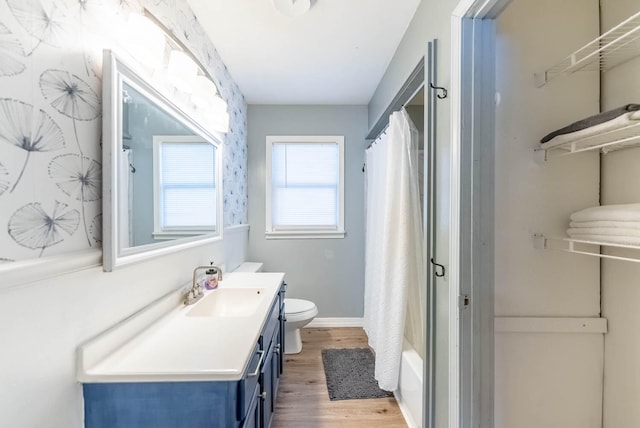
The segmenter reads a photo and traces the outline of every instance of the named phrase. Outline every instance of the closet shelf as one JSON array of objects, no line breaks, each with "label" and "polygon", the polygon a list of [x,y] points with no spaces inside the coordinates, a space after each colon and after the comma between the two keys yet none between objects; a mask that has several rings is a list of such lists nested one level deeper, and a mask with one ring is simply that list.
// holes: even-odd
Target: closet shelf
[{"label": "closet shelf", "polygon": [[540,73],[535,73],[535,82],[537,87],[543,86],[556,77],[568,74],[581,70],[596,70],[607,71],[620,64],[640,55],[640,11],[602,35],[574,52],[559,63]]},{"label": "closet shelf", "polygon": [[[533,236],[537,248],[552,249],[604,258],[618,260],[634,262],[640,262],[640,246],[613,244],[611,243],[577,239],[564,237],[549,237],[537,234]],[[633,256],[619,256],[601,253],[601,247],[633,250]]]},{"label": "closet shelf", "polygon": [[605,154],[613,151],[640,146],[640,122],[625,127],[578,139],[548,148],[539,148],[534,150],[543,160],[547,160],[552,157],[577,153],[588,151],[598,150]]}]

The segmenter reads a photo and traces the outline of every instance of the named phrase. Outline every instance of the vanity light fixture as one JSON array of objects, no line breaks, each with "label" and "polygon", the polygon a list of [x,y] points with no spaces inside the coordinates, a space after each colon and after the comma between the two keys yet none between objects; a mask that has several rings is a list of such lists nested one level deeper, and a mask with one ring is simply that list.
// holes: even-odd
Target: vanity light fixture
[{"label": "vanity light fixture", "polygon": [[127,44],[131,55],[136,58],[142,63],[152,69],[162,67],[164,62],[165,40],[165,32],[147,17],[134,13],[128,16],[127,31],[129,38]]},{"label": "vanity light fixture", "polygon": [[194,89],[194,85],[198,72],[198,66],[189,56],[182,51],[176,50],[172,50],[170,54],[167,70],[167,76],[170,83],[179,90],[186,93],[192,93]]},{"label": "vanity light fixture", "polygon": [[208,112],[211,117],[210,121],[212,126],[216,131],[225,133],[229,131],[229,123],[230,119],[229,115],[227,111],[227,103],[218,96],[214,96],[211,98],[210,105]]},{"label": "vanity light fixture", "polygon": [[[145,8],[142,15],[133,13],[129,15],[128,26],[127,49],[129,54],[143,65],[149,68],[150,79],[158,86],[170,92],[177,90],[182,108],[197,110],[197,115],[203,118],[205,122],[216,131],[224,133],[229,131],[229,116],[226,103],[218,94],[217,87],[203,65],[178,38],[153,15]],[[305,0],[293,0],[294,3],[300,2],[304,3]],[[165,52],[170,52],[166,60]]]},{"label": "vanity light fixture", "polygon": [[273,0],[274,7],[280,12],[285,15],[294,17],[303,15],[310,9],[311,5],[311,0]]},{"label": "vanity light fixture", "polygon": [[196,107],[201,108],[206,108],[211,104],[213,99],[217,93],[217,89],[214,83],[210,79],[203,75],[198,75],[195,80],[194,84],[194,88],[193,92],[191,96],[191,100]]}]

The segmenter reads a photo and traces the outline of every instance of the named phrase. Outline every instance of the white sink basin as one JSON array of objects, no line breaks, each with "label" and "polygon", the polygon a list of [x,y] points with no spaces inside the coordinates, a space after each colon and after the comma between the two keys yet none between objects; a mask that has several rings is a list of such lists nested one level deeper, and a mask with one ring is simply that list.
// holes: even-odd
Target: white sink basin
[{"label": "white sink basin", "polygon": [[220,288],[212,291],[192,308],[186,315],[194,317],[246,317],[254,314],[267,294],[263,288]]}]

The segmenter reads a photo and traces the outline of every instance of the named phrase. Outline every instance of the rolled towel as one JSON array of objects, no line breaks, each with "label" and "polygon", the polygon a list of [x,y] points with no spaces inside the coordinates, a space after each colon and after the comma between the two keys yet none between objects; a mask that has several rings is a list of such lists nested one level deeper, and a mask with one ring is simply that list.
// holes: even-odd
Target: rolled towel
[{"label": "rolled towel", "polygon": [[572,238],[577,240],[598,243],[615,245],[619,245],[640,246],[640,237],[626,236],[599,235],[579,235],[577,236],[569,236]]},{"label": "rolled towel", "polygon": [[603,205],[584,209],[574,213],[570,217],[571,221],[640,221],[640,203],[636,203],[632,204]]},{"label": "rolled towel", "polygon": [[567,134],[574,133],[607,122],[631,112],[640,110],[640,104],[628,104],[614,109],[599,113],[573,123],[550,133],[541,139],[541,145],[548,142],[557,136]]},{"label": "rolled towel", "polygon": [[640,237],[640,229],[620,228],[610,228],[603,227],[599,228],[571,228],[567,230],[567,234],[572,237],[577,237],[585,235],[613,236],[618,236],[625,237],[623,236],[634,237]]},{"label": "rolled towel", "polygon": [[594,221],[571,221],[569,226],[572,228],[611,228],[634,229],[640,229],[640,222],[634,221],[615,221],[598,220]]}]

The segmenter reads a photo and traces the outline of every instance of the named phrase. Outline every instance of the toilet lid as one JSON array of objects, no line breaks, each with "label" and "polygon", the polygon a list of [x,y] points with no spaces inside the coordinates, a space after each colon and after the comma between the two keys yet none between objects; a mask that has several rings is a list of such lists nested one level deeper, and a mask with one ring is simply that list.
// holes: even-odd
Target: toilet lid
[{"label": "toilet lid", "polygon": [[290,298],[285,298],[285,313],[290,314],[305,312],[311,310],[315,307],[314,303],[306,300]]}]

